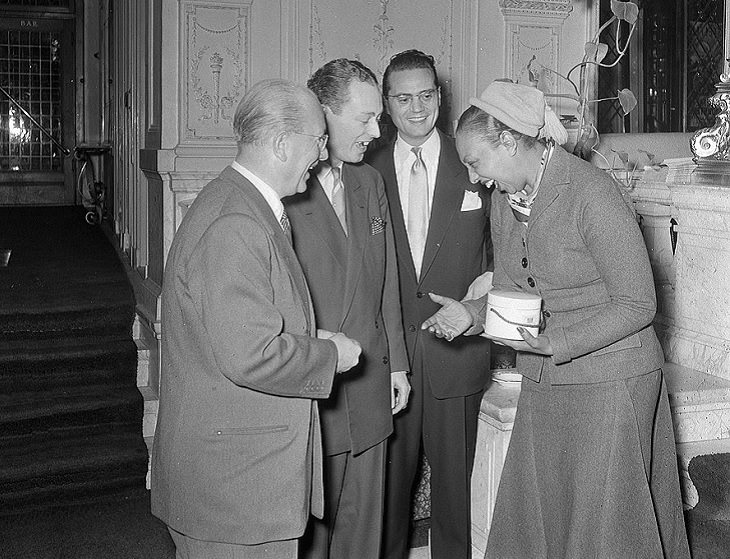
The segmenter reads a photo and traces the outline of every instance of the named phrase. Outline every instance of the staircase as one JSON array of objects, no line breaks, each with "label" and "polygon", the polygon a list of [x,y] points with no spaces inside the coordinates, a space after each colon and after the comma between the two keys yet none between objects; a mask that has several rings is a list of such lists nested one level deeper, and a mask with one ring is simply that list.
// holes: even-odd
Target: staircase
[{"label": "staircase", "polygon": [[133,298],[127,278],[114,249],[100,228],[85,224],[82,208],[71,207],[45,208],[0,208],[0,248],[13,250],[7,266],[0,268],[0,515],[38,508],[143,495],[147,468],[147,450],[142,435],[143,398],[136,387],[137,349],[132,338]]}]

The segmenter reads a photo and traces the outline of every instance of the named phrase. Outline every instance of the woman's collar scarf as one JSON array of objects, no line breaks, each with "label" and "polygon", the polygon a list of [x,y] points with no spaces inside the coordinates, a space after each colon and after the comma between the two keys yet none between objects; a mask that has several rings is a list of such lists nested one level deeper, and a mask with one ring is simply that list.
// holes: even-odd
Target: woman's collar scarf
[{"label": "woman's collar scarf", "polygon": [[514,211],[528,217],[530,216],[531,208],[536,197],[546,168],[549,161],[553,154],[555,145],[554,141],[549,141],[546,146],[541,159],[540,165],[532,192],[528,195],[520,193],[508,194],[508,203]]}]

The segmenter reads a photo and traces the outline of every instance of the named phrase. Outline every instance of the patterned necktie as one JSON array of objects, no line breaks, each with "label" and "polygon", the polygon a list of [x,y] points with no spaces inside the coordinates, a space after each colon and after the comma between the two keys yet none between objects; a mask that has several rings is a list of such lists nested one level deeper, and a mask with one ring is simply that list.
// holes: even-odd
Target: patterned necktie
[{"label": "patterned necktie", "polygon": [[348,231],[347,227],[345,201],[344,190],[341,180],[339,167],[332,167],[333,183],[332,197],[331,202],[334,210],[341,224],[342,228],[346,236]]},{"label": "patterned necktie", "polygon": [[427,170],[421,155],[421,147],[413,147],[411,151],[415,154],[415,160],[411,169],[408,196],[408,209],[407,230],[416,276],[420,277],[423,256],[428,228],[429,213],[428,204],[428,183]]},{"label": "patterned necktie", "polygon": [[291,226],[289,218],[285,210],[284,210],[280,219],[281,227],[290,243],[292,242]]}]

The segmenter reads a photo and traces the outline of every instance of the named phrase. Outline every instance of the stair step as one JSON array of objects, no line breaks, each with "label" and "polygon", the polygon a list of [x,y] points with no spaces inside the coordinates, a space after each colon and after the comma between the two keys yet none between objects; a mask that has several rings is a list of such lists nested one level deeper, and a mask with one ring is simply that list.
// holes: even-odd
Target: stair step
[{"label": "stair step", "polygon": [[0,236],[14,250],[9,267],[0,270],[0,515],[38,507],[54,507],[109,496],[144,491],[149,454],[142,433],[144,401],[137,387],[137,349],[132,336],[135,303],[132,288],[116,249],[100,228],[88,226],[83,219],[83,207],[43,207],[35,208],[0,208]]},{"label": "stair step", "polygon": [[148,498],[144,475],[122,476],[117,476],[100,479],[69,481],[61,485],[46,485],[0,494],[0,517],[15,515],[51,508],[105,502],[118,502],[128,499],[141,499]]},{"label": "stair step", "polygon": [[[127,303],[119,303],[111,306],[96,304],[88,308],[73,308],[58,310],[51,310],[44,312],[21,312],[9,314],[0,314],[0,337],[5,340],[38,340],[72,336],[93,338],[111,332],[131,332],[132,317],[133,309]],[[98,326],[103,323],[103,330]]]},{"label": "stair step", "polygon": [[35,441],[24,448],[16,448],[10,454],[5,447],[0,453],[0,511],[10,510],[14,513],[27,507],[44,506],[54,502],[66,503],[128,491],[144,489],[147,469],[147,448],[138,433],[117,432],[104,432],[101,436],[82,437],[68,439],[64,437],[45,441],[41,452],[39,448],[41,441]]},{"label": "stair step", "polygon": [[36,340],[32,343],[26,342],[6,342],[0,345],[0,394],[15,392],[54,390],[58,388],[106,383],[111,385],[132,384],[136,378],[129,373],[135,371],[137,356],[135,343],[130,339],[116,337],[86,343],[77,339],[53,341],[47,340]]},{"label": "stair step", "polygon": [[35,485],[40,481],[48,482],[52,480],[59,481],[82,474],[86,478],[104,478],[112,471],[146,475],[147,450],[143,440],[138,432],[129,432],[125,430],[106,431],[96,435],[75,436],[72,431],[70,436],[60,436],[53,440],[49,437],[15,448],[4,447],[0,454],[0,493],[5,492],[9,486],[22,487]]},{"label": "stair step", "polygon": [[140,422],[143,406],[142,396],[134,386],[126,387],[93,387],[77,387],[51,392],[27,392],[0,396],[0,437],[15,436],[36,432],[42,432],[52,428],[59,428],[83,425],[93,426],[98,424],[113,423]]}]

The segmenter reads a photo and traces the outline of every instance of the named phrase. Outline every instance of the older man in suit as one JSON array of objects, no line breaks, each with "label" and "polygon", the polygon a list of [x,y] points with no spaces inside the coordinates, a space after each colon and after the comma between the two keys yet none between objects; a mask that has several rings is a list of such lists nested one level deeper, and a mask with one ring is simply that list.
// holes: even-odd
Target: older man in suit
[{"label": "older man in suit", "polygon": [[326,153],[323,114],[316,99],[307,89],[283,80],[271,80],[254,85],[244,96],[235,112],[234,127],[239,138],[237,159],[201,191],[184,218],[172,244],[164,276],[162,307],[163,348],[159,415],[152,460],[152,512],[168,525],[180,559],[294,557],[311,511],[321,515],[323,502],[318,412],[314,400],[329,396],[335,373],[350,369],[359,359],[360,345],[338,332],[317,340],[309,291],[289,238],[289,224],[279,198],[305,190],[309,171]]},{"label": "older man in suit", "polygon": [[376,171],[361,162],[369,142],[379,136],[378,120],[382,110],[381,97],[374,74],[357,61],[338,59],[325,64],[307,82],[323,105],[329,136],[329,159],[320,165],[306,192],[287,199],[286,207],[292,222],[294,245],[311,289],[318,328],[342,332],[361,343],[363,351],[359,366],[336,381],[330,399],[318,402],[322,414],[325,455],[325,519],[312,525],[311,541],[306,547],[307,557],[342,559],[346,558],[377,559],[381,540],[386,439],[392,431],[392,414],[400,411],[406,404],[410,388],[406,376],[408,364],[401,319],[395,249],[391,221],[382,179]]},{"label": "older man in suit", "polygon": [[397,129],[396,138],[368,154],[367,160],[383,175],[392,213],[399,267],[401,299],[413,390],[409,407],[395,419],[395,432],[389,443],[386,494],[386,518],[383,556],[388,559],[401,559],[406,556],[412,491],[419,462],[419,450],[422,446],[431,468],[431,549],[433,557],[455,559],[471,557],[470,478],[474,459],[478,412],[489,369],[489,341],[464,337],[450,343],[420,329],[421,323],[440,308],[427,294],[432,292],[460,299],[465,296],[472,281],[486,270],[491,258],[491,244],[489,238],[489,195],[482,185],[472,185],[456,151],[453,140],[436,128],[441,95],[433,58],[419,51],[409,50],[393,56],[383,77],[383,92],[388,113]]}]

